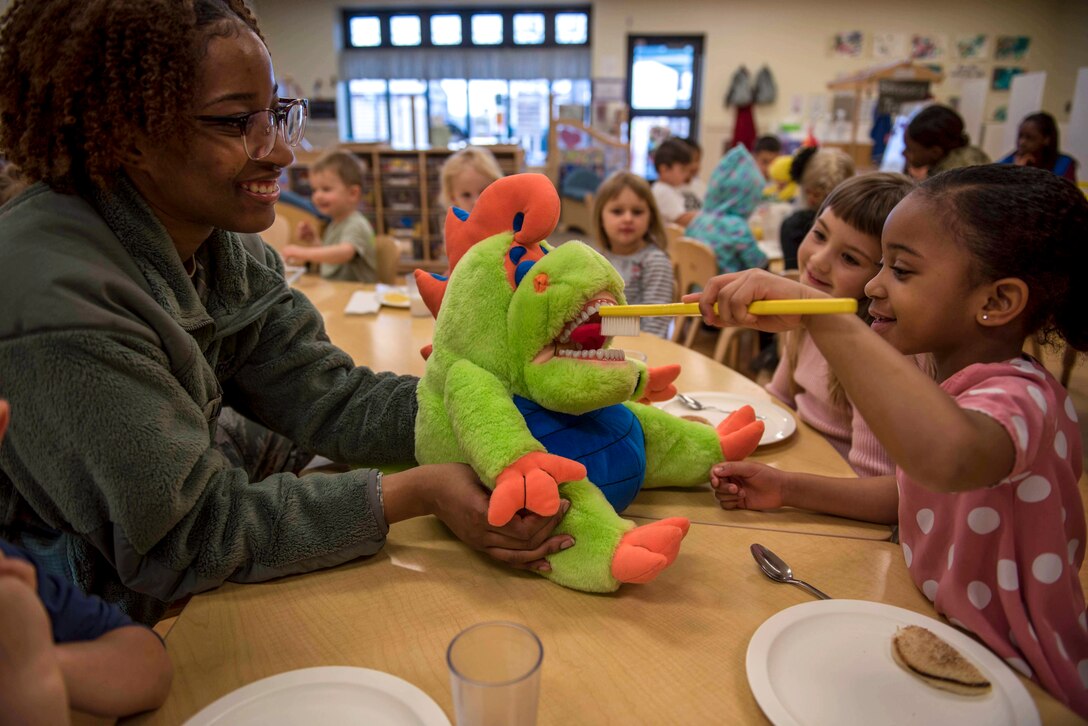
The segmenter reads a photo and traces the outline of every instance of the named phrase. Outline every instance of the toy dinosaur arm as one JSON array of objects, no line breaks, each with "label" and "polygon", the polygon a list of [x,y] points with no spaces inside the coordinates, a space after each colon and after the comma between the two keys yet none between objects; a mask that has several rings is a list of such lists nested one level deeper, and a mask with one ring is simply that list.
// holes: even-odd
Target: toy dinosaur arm
[{"label": "toy dinosaur arm", "polygon": [[521,414],[513,403],[510,393],[499,379],[486,370],[463,358],[453,364],[448,371],[444,387],[445,406],[460,448],[469,463],[488,487],[494,488],[498,475],[513,462],[528,453],[545,451],[545,447],[532,436]]},{"label": "toy dinosaur arm", "polygon": [[496,526],[504,525],[522,508],[546,516],[554,514],[560,505],[558,484],[585,479],[586,468],[578,462],[547,453],[529,431],[521,414],[513,404],[501,382],[487,371],[466,360],[460,360],[452,366],[446,379],[445,404],[461,450],[487,486],[493,489],[488,512],[489,523]]},{"label": "toy dinosaur arm", "polygon": [[677,388],[673,383],[680,374],[681,368],[677,363],[647,369],[646,382],[638,402],[646,404],[653,402],[670,400],[677,394]]}]

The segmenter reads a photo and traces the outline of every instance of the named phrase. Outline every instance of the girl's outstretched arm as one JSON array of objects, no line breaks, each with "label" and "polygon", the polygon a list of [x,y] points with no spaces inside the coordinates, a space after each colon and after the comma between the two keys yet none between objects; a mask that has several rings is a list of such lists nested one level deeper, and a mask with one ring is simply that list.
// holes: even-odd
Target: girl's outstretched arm
[{"label": "girl's outstretched arm", "polygon": [[787,506],[865,521],[889,524],[897,523],[898,512],[898,490],[894,476],[863,478],[838,478],[783,471],[752,461],[718,463],[711,471],[711,484],[722,508],[738,508],[764,510]]},{"label": "girl's outstretched arm", "polygon": [[764,271],[751,270],[714,277],[700,296],[687,296],[698,300],[705,319],[711,324],[744,326],[775,332],[804,325],[855,405],[892,458],[910,477],[938,491],[962,491],[993,485],[1011,473],[1015,457],[1013,443],[1002,426],[984,414],[963,410],[910,360],[853,315],[757,316],[748,313],[747,306],[756,300],[813,297],[826,297],[820,292]]},{"label": "girl's outstretched arm", "polygon": [[966,491],[996,484],[1011,473],[1015,460],[1013,443],[1003,426],[987,415],[963,409],[909,359],[875,333],[856,316],[807,316],[804,323],[853,403],[897,465],[915,480],[937,491]]}]

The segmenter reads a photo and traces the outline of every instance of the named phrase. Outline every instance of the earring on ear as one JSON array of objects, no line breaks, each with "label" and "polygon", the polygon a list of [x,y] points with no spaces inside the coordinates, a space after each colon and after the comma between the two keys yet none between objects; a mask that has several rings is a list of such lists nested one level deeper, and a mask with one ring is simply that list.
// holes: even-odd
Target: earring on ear
[{"label": "earring on ear", "polygon": [[984,321],[988,321],[989,319],[989,315],[984,313],[982,316],[982,320]]}]

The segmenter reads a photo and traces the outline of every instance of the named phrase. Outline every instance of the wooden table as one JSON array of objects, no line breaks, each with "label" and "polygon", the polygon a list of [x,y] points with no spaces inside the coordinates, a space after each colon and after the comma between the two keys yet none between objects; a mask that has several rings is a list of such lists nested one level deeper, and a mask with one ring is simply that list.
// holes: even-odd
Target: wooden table
[{"label": "wooden table", "polygon": [[[348,316],[342,312],[353,291],[372,287],[359,284],[330,282],[308,275],[296,283],[322,313],[331,339],[350,354],[356,362],[377,369],[423,375],[425,362],[418,350],[433,340],[433,320],[429,317],[412,317],[406,310],[384,307],[376,315]],[[890,539],[891,530],[887,526],[789,509],[773,513],[721,510],[708,485],[695,490],[651,490],[640,493],[624,515],[654,518],[683,515],[695,522],[881,540]],[[683,369],[676,383],[681,391],[716,390],[764,400],[773,400],[765,390],[741,374],[697,352],[657,337],[646,334],[623,340],[622,348],[644,352],[650,365],[680,363]],[[797,432],[785,442],[760,448],[750,459],[788,470],[833,476],[854,477],[852,469],[821,435],[799,420]]]},{"label": "wooden table", "polygon": [[[675,564],[648,586],[628,586],[612,596],[590,595],[559,587],[535,575],[511,571],[463,547],[432,517],[396,524],[383,551],[368,560],[262,585],[229,585],[193,598],[166,639],[177,673],[171,695],[161,710],[133,721],[142,724],[177,724],[224,694],[261,678],[292,669],[329,665],[349,665],[383,670],[417,685],[453,717],[445,650],[455,633],[477,621],[501,619],[524,623],[538,634],[545,646],[539,725],[619,723],[766,723],[746,681],[745,656],[748,641],[760,624],[780,610],[812,599],[800,589],[767,580],[758,570],[747,549],[756,540],[783,556],[800,574],[834,597],[884,602],[933,616],[933,609],[910,580],[898,547],[890,543],[695,524]],[[1034,685],[1027,684],[1046,723],[1062,723],[1072,715]]]},{"label": "wooden table", "polygon": [[[679,511],[699,513],[675,564],[648,586],[626,586],[612,595],[592,595],[562,588],[538,576],[509,569],[465,548],[435,518],[421,518],[395,524],[380,554],[328,570],[257,585],[228,585],[192,598],[165,639],[177,672],[169,699],[160,710],[131,721],[142,724],[178,724],[226,693],[264,677],[303,667],[350,665],[383,670],[417,685],[454,717],[444,650],[455,634],[476,621],[504,619],[525,623],[539,635],[545,647],[539,720],[540,726],[609,723],[767,723],[747,684],[745,657],[748,641],[762,622],[783,609],[812,599],[804,591],[765,579],[747,551],[756,540],[778,553],[803,577],[833,596],[887,603],[935,617],[932,607],[911,581],[898,547],[820,515],[720,512],[707,493],[675,492],[644,493],[636,503],[639,512],[655,518]],[[406,372],[423,372],[409,353],[429,341],[430,320],[387,311],[369,319],[348,319],[341,314],[350,289],[306,279],[301,284],[327,316],[331,337],[361,361]],[[676,359],[685,365],[681,388],[712,388],[760,395],[760,390],[734,372],[662,341],[643,338],[636,342],[654,364]],[[845,465],[816,433],[802,430],[795,439],[758,454],[764,461],[846,475]],[[1076,717],[1035,685],[1024,681],[1045,723],[1070,723]]]}]

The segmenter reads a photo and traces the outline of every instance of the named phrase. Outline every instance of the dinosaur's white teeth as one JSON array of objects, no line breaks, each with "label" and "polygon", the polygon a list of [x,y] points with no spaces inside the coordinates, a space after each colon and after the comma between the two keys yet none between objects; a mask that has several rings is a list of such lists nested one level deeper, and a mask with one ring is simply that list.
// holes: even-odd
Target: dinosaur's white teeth
[{"label": "dinosaur's white teeth", "polygon": [[623,350],[611,349],[575,350],[560,349],[555,352],[556,357],[561,357],[583,360],[616,361],[625,361]]}]

